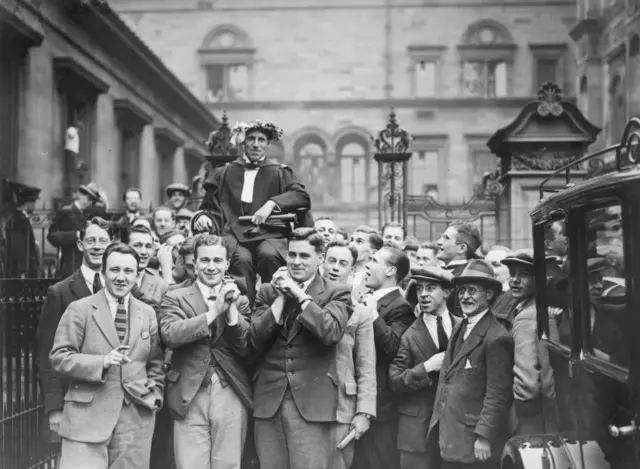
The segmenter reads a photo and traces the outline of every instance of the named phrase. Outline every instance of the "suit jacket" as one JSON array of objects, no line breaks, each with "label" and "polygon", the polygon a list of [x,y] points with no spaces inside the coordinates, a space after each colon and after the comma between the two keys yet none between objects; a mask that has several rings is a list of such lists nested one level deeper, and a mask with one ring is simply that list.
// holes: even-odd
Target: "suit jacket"
[{"label": "suit jacket", "polygon": [[361,306],[356,307],[347,324],[346,332],[338,344],[336,356],[337,362],[337,374],[339,381],[337,419],[339,423],[350,424],[357,413],[366,413],[374,417],[376,416],[376,356],[372,316]]},{"label": "suit jacket", "polygon": [[492,312],[497,319],[504,325],[507,330],[511,331],[515,309],[519,301],[518,299],[514,298],[511,291],[508,290],[500,294],[495,302],[491,307]]},{"label": "suit jacket", "polygon": [[261,287],[256,298],[248,336],[252,348],[256,356],[262,357],[254,376],[254,418],[272,418],[279,408],[288,387],[302,416],[307,422],[335,422],[337,418],[339,380],[336,369],[337,346],[345,333],[349,317],[350,295],[348,288],[325,279],[317,274],[306,290],[313,300],[301,312],[296,300],[288,300],[283,311],[283,319],[288,314],[297,314],[296,318],[288,333],[283,325],[276,322],[271,307],[278,294],[269,283]]},{"label": "suit jacket", "polygon": [[77,233],[86,226],[87,216],[74,203],[57,212],[49,229],[47,239],[54,247],[58,248],[59,256],[59,265],[57,271],[57,276],[63,278],[70,275],[79,268],[82,262],[82,254],[77,247]]},{"label": "suit jacket", "polygon": [[[438,348],[420,315],[402,337],[400,347],[397,355],[390,365],[389,372],[390,385],[392,390],[399,394],[398,399],[399,426],[398,433],[398,448],[403,451],[414,452],[425,452],[434,448],[428,446],[426,438],[433,410],[439,378],[439,372],[427,373],[423,363],[438,353]],[[460,323],[460,319],[450,314],[454,329]]]},{"label": "suit jacket", "polygon": [[[272,199],[283,213],[292,213],[299,209],[310,209],[310,198],[303,185],[297,180],[289,167],[271,159],[266,159],[258,171],[255,181],[250,213],[243,213],[241,199],[246,163],[243,158],[239,158],[228,164],[223,182],[222,179],[223,167],[217,168],[210,173],[206,183],[206,194],[200,207],[201,211],[223,225],[222,234],[232,234],[241,242],[254,241],[283,236],[263,233],[257,236],[245,236],[245,231],[251,227],[239,225],[238,217],[244,215],[252,215],[268,201]],[[193,226],[200,214],[196,213],[191,221]]]},{"label": "suit jacket", "polygon": [[[159,311],[160,330],[163,341],[173,352],[170,370],[167,374],[167,402],[170,409],[177,419],[183,420],[197,390],[201,387],[210,366],[215,366],[248,409],[252,409],[252,399],[250,381],[241,359],[247,356],[246,337],[247,322],[241,319],[237,325],[228,326],[225,315],[219,315],[210,327],[206,320],[207,305],[197,284],[188,287],[169,292],[164,298]],[[243,296],[238,299],[238,309],[242,316],[249,317],[251,313],[247,298]]]},{"label": "suit jacket", "polygon": [[98,443],[106,441],[113,433],[123,404],[134,404],[140,407],[140,419],[151,418],[153,410],[161,408],[163,400],[164,376],[162,369],[162,354],[155,311],[150,307],[130,296],[128,314],[129,331],[124,343],[130,346],[127,355],[131,361],[120,366],[113,366],[105,370],[103,366],[104,356],[120,345],[114,322],[104,290],[70,304],[61,319],[50,355],[52,367],[72,382],[64,398],[65,402],[60,430],[60,435],[65,438],[86,443]]},{"label": "suit jacket", "polygon": [[538,332],[535,299],[531,297],[513,319],[511,332],[514,340],[514,384],[513,389],[515,399],[522,401],[532,400],[541,397],[549,399],[555,398],[555,393],[553,373],[549,361],[549,354],[546,345],[538,339]]},{"label": "suit jacket", "polygon": [[513,338],[489,310],[479,321],[453,357],[453,349],[462,328],[458,325],[452,334],[440,374],[434,409],[429,429],[428,440],[436,425],[439,425],[439,443],[441,455],[447,461],[466,463],[477,462],[474,456],[474,445],[479,435],[488,440],[492,446],[492,460],[500,461],[502,449],[508,437],[507,422],[510,409],[513,399]]},{"label": "suit jacket", "polygon": [[[73,275],[49,287],[43,305],[37,332],[37,364],[41,390],[43,397],[45,414],[55,411],[62,411],[64,403],[64,398],[69,385],[69,378],[59,374],[52,367],[49,359],[49,355],[54,343],[54,339],[61,317],[69,305],[73,302],[91,295],[79,268]],[[44,439],[51,442],[59,441],[58,435],[50,432],[47,421],[44,421]]]},{"label": "suit jacket", "polygon": [[403,297],[399,290],[394,290],[378,300],[377,304],[379,317],[373,322],[376,348],[377,401],[377,421],[384,421],[394,420],[397,416],[396,402],[389,384],[389,366],[397,354],[402,336],[415,320],[413,309]]},{"label": "suit jacket", "polygon": [[139,288],[135,287],[132,293],[136,298],[155,308],[159,307],[164,297],[169,289],[168,285],[158,272],[147,268],[145,271]]}]

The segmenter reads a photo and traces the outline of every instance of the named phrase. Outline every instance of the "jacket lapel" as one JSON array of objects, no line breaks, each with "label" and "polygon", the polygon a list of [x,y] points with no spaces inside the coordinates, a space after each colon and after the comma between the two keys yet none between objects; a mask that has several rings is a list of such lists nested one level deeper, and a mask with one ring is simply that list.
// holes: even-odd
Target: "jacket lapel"
[{"label": "jacket lapel", "polygon": [[194,313],[194,316],[197,315],[206,313],[208,308],[200,290],[196,282],[189,289],[187,293],[183,296],[186,303],[190,306]]},{"label": "jacket lapel", "polygon": [[92,293],[88,288],[80,269],[78,269],[73,275],[73,276],[69,283],[69,287],[72,293],[75,295],[76,299],[81,299],[92,295]]},{"label": "jacket lapel", "polygon": [[129,334],[127,342],[128,345],[133,346],[141,334],[143,325],[143,316],[138,301],[130,295],[129,304],[128,318],[129,324]]},{"label": "jacket lapel", "polygon": [[[452,361],[447,369],[445,376],[451,373],[459,363],[481,344],[493,319],[493,315],[488,311],[479,322],[474,326],[466,340],[462,344],[456,356],[452,357]],[[457,327],[456,341],[458,336],[461,332],[461,327]],[[453,347],[448,348],[452,354]],[[453,341],[452,345],[456,343]]]},{"label": "jacket lapel", "polygon": [[147,298],[154,299],[157,287],[157,283],[154,278],[154,274],[149,271],[150,270],[145,270],[142,279],[140,289],[141,293]]},{"label": "jacket lapel", "polygon": [[438,352],[438,348],[437,348],[429,331],[426,325],[422,316],[420,316],[416,324],[415,335],[414,333],[413,338],[418,348],[422,353],[425,360],[429,358]]},{"label": "jacket lapel", "polygon": [[104,290],[102,290],[95,295],[94,296],[94,302],[92,303],[93,311],[92,315],[98,326],[108,342],[114,349],[121,345],[116,330],[114,320],[112,316]]},{"label": "jacket lapel", "polygon": [[[306,293],[310,296],[316,301],[324,291],[324,281],[318,272],[306,291]],[[287,343],[291,342],[292,339],[297,335],[300,330],[302,326],[300,322],[296,320],[297,321],[293,321],[293,325],[289,333]]]}]

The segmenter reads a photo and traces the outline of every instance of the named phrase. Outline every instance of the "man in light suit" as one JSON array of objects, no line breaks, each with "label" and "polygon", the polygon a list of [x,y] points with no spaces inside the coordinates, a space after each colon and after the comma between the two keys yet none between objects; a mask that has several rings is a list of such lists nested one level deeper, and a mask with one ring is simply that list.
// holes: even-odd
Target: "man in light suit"
[{"label": "man in light suit", "polygon": [[169,292],[161,305],[159,316],[163,340],[174,352],[171,369],[167,375],[167,403],[176,420],[174,424],[174,449],[177,469],[203,468],[216,469],[240,469],[252,400],[250,379],[242,361],[248,354],[246,336],[248,324],[244,318],[250,318],[249,300],[240,294],[238,287],[226,274],[230,262],[226,239],[215,235],[201,234],[196,237],[194,249],[197,280],[193,285]]},{"label": "man in light suit", "polygon": [[58,433],[61,420],[65,394],[69,385],[68,379],[60,375],[52,368],[49,358],[60,319],[70,303],[96,293],[104,287],[104,276],[102,272],[103,255],[108,245],[112,242],[113,236],[110,225],[105,219],[95,217],[84,226],[76,235],[76,246],[82,257],[82,263],[79,269],[69,277],[49,287],[43,306],[37,332],[38,358],[38,372],[41,390],[44,400],[44,409],[47,419],[43,434],[46,442],[58,445],[61,441]]},{"label": "man in light suit", "polygon": [[132,297],[131,293],[138,271],[139,258],[133,249],[120,242],[107,247],[104,255],[103,270],[106,286],[98,293],[72,303],[62,316],[50,355],[51,364],[56,371],[71,381],[65,400],[59,433],[62,437],[60,469],[105,469],[109,468],[148,469],[155,414],[162,407],[164,381],[163,360],[155,312],[151,307]]},{"label": "man in light suit", "polygon": [[495,273],[487,262],[480,260],[470,260],[461,275],[452,279],[464,317],[460,324],[453,332],[441,369],[433,414],[429,428],[429,438],[438,426],[439,444],[444,469],[498,469],[502,450],[508,436],[507,425],[509,413],[513,398],[513,357],[514,347],[511,335],[490,311],[490,306],[503,288],[501,282],[495,279]]},{"label": "man in light suit", "polygon": [[367,266],[366,286],[374,292],[364,301],[372,312],[376,353],[377,393],[377,419],[371,422],[371,429],[356,443],[353,467],[359,469],[397,469],[399,465],[399,456],[397,446],[398,415],[395,399],[389,385],[388,373],[390,364],[398,352],[402,335],[415,319],[412,308],[402,295],[399,285],[409,273],[410,262],[406,253],[394,246],[384,246],[373,255]]},{"label": "man in light suit", "polygon": [[437,440],[427,441],[428,428],[433,410],[439,374],[444,357],[453,329],[460,321],[448,311],[446,301],[452,288],[453,274],[437,266],[431,265],[412,270],[411,276],[412,284],[408,292],[408,301],[416,304],[416,320],[402,337],[400,347],[397,355],[390,365],[389,374],[391,389],[398,394],[399,429],[397,442],[400,453],[400,469],[424,468],[429,469],[438,469],[441,463]]},{"label": "man in light suit", "polygon": [[350,293],[346,287],[324,279],[317,273],[324,250],[324,239],[312,228],[297,228],[289,240],[286,261],[288,266],[275,272],[271,283],[263,284],[257,295],[249,331],[249,339],[254,352],[262,358],[254,378],[254,400],[255,438],[261,469],[330,469],[337,445],[336,432],[338,405],[337,347],[347,328],[350,304]]},{"label": "man in light suit", "polygon": [[140,259],[140,270],[132,293],[138,299],[152,306],[156,307],[160,305],[169,288],[158,272],[152,269],[148,268],[149,262],[154,256],[153,239],[153,235],[151,231],[143,226],[134,226],[129,231],[127,238],[127,244],[136,251]]},{"label": "man in light suit", "polygon": [[[355,440],[359,440],[370,427],[370,420],[376,416],[376,360],[372,313],[363,305],[357,305],[347,324],[347,329],[337,348],[337,368],[339,380],[337,426],[337,440],[342,441],[351,431],[355,431]],[[344,241],[332,241],[326,247],[323,276],[327,279],[344,285],[352,273],[358,254],[356,248]],[[353,458],[354,443],[349,443],[341,452],[336,451],[332,469],[350,468]]]}]

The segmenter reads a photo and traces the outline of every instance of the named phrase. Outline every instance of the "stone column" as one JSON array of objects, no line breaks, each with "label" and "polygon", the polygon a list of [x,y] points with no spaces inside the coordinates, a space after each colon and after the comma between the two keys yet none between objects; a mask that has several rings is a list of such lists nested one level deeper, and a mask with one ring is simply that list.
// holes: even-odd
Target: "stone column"
[{"label": "stone column", "polygon": [[120,138],[116,122],[112,99],[108,94],[98,95],[96,113],[94,145],[94,156],[89,179],[96,182],[107,194],[110,209],[115,209],[121,207],[120,193],[118,195],[120,174],[119,157],[120,150],[119,145]]},{"label": "stone column", "polygon": [[154,206],[158,206],[157,195],[159,191],[159,169],[158,160],[155,143],[154,130],[152,125],[147,125],[142,129],[140,148],[140,163],[141,173],[140,182],[140,189],[142,193],[142,207],[146,210],[152,202]]},{"label": "stone column", "polygon": [[184,183],[190,186],[190,181],[188,181],[185,163],[184,148],[183,146],[180,146],[175,149],[175,152],[173,158],[173,182],[177,182]]}]

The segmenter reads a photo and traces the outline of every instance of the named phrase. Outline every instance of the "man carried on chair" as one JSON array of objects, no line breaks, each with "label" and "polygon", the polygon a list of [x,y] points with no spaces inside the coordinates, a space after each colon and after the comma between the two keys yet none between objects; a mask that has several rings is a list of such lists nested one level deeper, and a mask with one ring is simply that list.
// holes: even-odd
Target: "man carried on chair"
[{"label": "man carried on chair", "polygon": [[[241,123],[232,128],[232,143],[243,147],[243,156],[210,172],[205,183],[206,193],[200,208],[192,220],[192,232],[212,231],[227,237],[231,262],[230,273],[246,278],[249,301],[254,302],[256,275],[260,275],[262,283],[270,282],[275,271],[285,264],[283,254],[286,248],[283,231],[265,222],[273,214],[293,213],[310,209],[310,198],[304,187],[296,178],[291,168],[271,158],[266,158],[266,151],[271,143],[280,139],[283,131],[274,124],[260,121]],[[252,226],[242,225],[239,217],[251,216]],[[219,138],[219,132],[211,134],[209,143],[212,147],[214,139]]]}]

